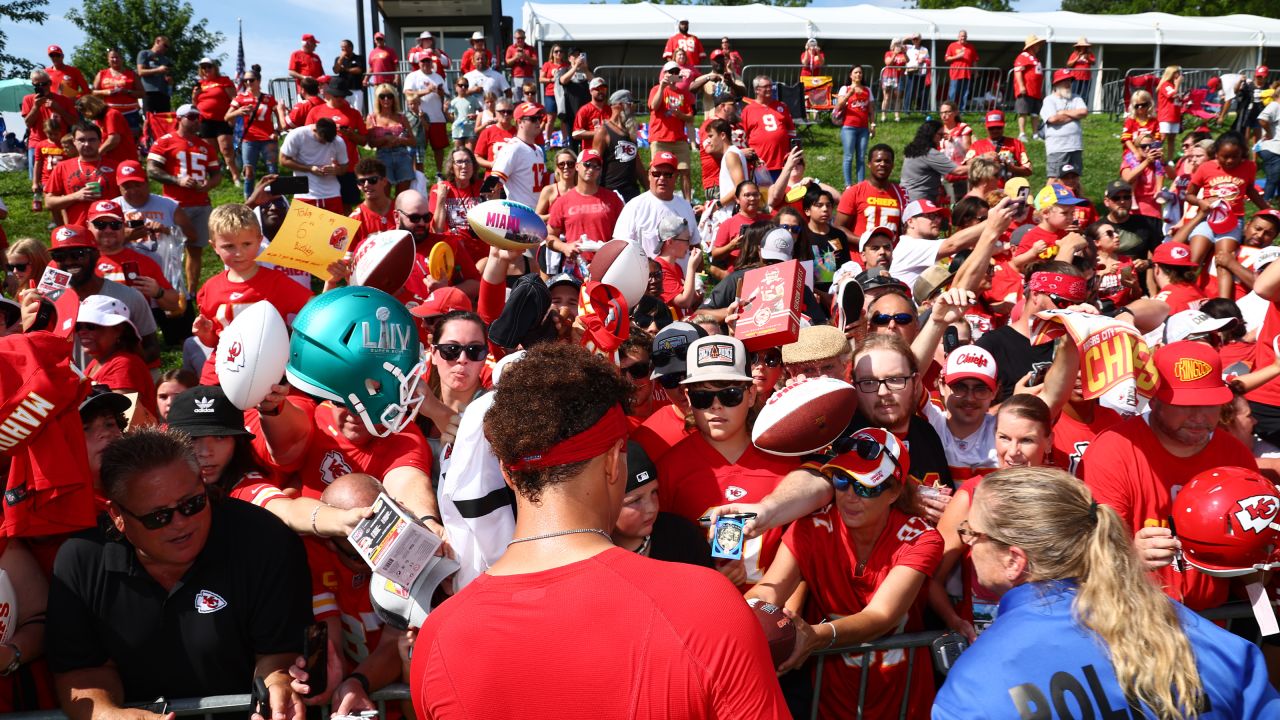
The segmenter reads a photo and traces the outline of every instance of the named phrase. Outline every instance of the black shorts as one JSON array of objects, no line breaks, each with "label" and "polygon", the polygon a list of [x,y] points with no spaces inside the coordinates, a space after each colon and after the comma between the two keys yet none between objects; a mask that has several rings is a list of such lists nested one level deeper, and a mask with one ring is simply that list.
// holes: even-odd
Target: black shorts
[{"label": "black shorts", "polygon": [[233,135],[233,130],[230,124],[223,120],[209,120],[201,119],[198,132],[198,136],[205,139],[213,139],[223,135]]},{"label": "black shorts", "polygon": [[357,185],[354,172],[347,172],[337,176],[340,186],[340,194],[343,202],[346,206],[351,207],[358,205],[362,202],[362,195],[358,185]]},{"label": "black shorts", "polygon": [[1019,95],[1015,100],[1014,110],[1016,114],[1023,115],[1038,115],[1042,104],[1042,100],[1037,98],[1033,98],[1028,95]]},{"label": "black shorts", "polygon": [[171,106],[170,97],[167,93],[161,92],[150,91],[145,94],[144,106],[147,113],[166,113],[172,111]]}]

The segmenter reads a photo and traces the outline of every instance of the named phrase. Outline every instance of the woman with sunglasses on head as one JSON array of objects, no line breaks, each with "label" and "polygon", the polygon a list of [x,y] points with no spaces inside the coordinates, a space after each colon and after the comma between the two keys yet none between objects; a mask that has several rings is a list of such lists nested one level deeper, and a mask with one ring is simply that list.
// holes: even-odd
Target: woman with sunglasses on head
[{"label": "woman with sunglasses on head", "polygon": [[[799,464],[797,459],[768,454],[756,448],[750,440],[756,391],[748,367],[748,354],[740,340],[728,336],[716,335],[698,339],[687,348],[687,376],[680,384],[688,402],[695,431],[678,443],[658,461],[661,506],[694,523],[709,509],[729,501],[757,502],[773,490],[781,479]],[[745,542],[741,560],[718,560],[718,570],[743,589],[759,581],[781,538],[778,531]]]},{"label": "woman with sunglasses on head", "polygon": [[34,286],[40,279],[51,260],[48,247],[33,238],[20,238],[6,249],[5,282],[5,293],[15,298],[20,291]]},{"label": "woman with sunglasses on head", "polygon": [[[919,594],[941,559],[943,541],[936,531],[914,514],[916,486],[908,474],[912,463],[904,444],[890,432],[870,427],[836,442],[836,454],[820,467],[834,491],[834,502],[810,516],[798,519],[787,529],[777,555],[762,580],[745,595],[783,607],[802,582],[806,584],[805,610],[792,620],[796,627],[796,648],[778,670],[785,672],[801,667],[814,651],[878,640],[898,634],[924,630]],[[929,653],[894,650],[870,654],[871,667],[861,666],[868,658],[856,652],[824,662],[819,701],[819,717],[896,717],[907,693],[906,718],[927,718],[934,691]]]},{"label": "woman with sunglasses on head", "polygon": [[259,158],[265,163],[266,174],[275,175],[278,171],[278,146],[276,138],[281,128],[277,123],[279,119],[276,110],[277,103],[274,97],[262,91],[261,82],[261,67],[255,64],[244,75],[244,91],[233,98],[225,115],[226,122],[234,123],[237,118],[244,118],[241,152],[244,197],[248,198],[255,185],[256,168]]},{"label": "woman with sunglasses on head", "polygon": [[414,177],[413,157],[416,144],[409,122],[400,109],[398,91],[394,85],[384,83],[377,86],[374,93],[375,100],[373,109],[366,118],[369,135],[368,145],[375,149],[376,158],[386,166],[387,180],[394,186],[397,193],[408,190]]},{"label": "woman with sunglasses on head", "polygon": [[243,413],[230,402],[220,386],[197,386],[175,397],[168,411],[168,429],[180,431],[190,438],[202,481],[213,499],[231,498],[255,504],[271,512],[297,533],[339,537],[348,535],[359,521],[370,514],[369,508],[342,510],[321,503],[318,499],[287,494],[281,490],[281,479],[265,468],[256,455],[253,445],[254,435],[245,429]]},{"label": "woman with sunglasses on head", "polygon": [[1084,484],[1058,470],[1027,468],[1005,470],[987,477],[976,491],[970,517],[961,531],[970,548],[978,581],[999,597],[999,617],[980,641],[965,651],[948,675],[932,709],[935,720],[1026,717],[1030,706],[1049,708],[1049,695],[1060,699],[1064,688],[1088,707],[1118,708],[1120,714],[1165,720],[1275,717],[1280,711],[1280,697],[1269,683],[1263,654],[1250,642],[1230,634],[1164,596],[1151,580],[1133,548],[1126,524],[1109,505],[1100,505]]},{"label": "woman with sunglasses on head", "polygon": [[571,148],[561,148],[554,154],[555,170],[555,180],[542,189],[535,208],[536,213],[545,221],[549,218],[551,205],[560,197],[577,186],[577,155]]}]

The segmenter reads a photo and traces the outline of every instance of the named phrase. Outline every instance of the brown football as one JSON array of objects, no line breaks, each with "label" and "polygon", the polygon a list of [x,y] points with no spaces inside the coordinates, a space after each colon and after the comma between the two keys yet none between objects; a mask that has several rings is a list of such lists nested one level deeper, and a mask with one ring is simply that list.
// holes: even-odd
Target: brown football
[{"label": "brown football", "polygon": [[772,454],[791,456],[803,455],[821,450],[840,436],[851,420],[856,409],[857,391],[849,384],[833,378],[818,377],[803,380],[787,386],[773,394],[761,410],[752,428],[752,439],[757,448]]},{"label": "brown football", "polygon": [[796,631],[791,619],[787,617],[779,607],[758,599],[751,599],[748,603],[764,631],[769,647],[773,664],[775,668],[785,661],[793,652],[796,640]]}]

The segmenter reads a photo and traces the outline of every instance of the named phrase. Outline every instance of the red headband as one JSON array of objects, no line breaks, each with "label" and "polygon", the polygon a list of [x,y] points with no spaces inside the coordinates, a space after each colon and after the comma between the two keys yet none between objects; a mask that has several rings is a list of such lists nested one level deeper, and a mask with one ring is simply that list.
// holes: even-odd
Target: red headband
[{"label": "red headband", "polygon": [[1087,288],[1085,280],[1079,277],[1050,272],[1037,272],[1032,274],[1029,287],[1033,291],[1052,294],[1074,302],[1084,302],[1087,298]]},{"label": "red headband", "polygon": [[544,469],[573,463],[594,458],[609,450],[616,443],[627,436],[629,429],[629,424],[620,405],[614,405],[592,426],[578,434],[565,439],[539,454],[527,456],[508,465],[509,469],[516,471]]}]

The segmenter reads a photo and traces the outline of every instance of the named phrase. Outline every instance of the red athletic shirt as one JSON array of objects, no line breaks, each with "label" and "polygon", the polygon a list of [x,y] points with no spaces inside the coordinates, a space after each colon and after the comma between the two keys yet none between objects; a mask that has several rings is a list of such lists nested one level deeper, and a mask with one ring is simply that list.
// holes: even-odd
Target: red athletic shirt
[{"label": "red athletic shirt", "polygon": [[95,78],[95,88],[108,90],[112,93],[103,98],[108,106],[123,112],[138,111],[138,99],[129,93],[134,89],[138,81],[137,75],[133,70],[125,69],[118,74],[109,68],[99,71]]},{"label": "red athletic shirt", "polygon": [[[1085,453],[1082,476],[1098,503],[1110,505],[1128,525],[1132,534],[1147,526],[1168,527],[1174,497],[1181,487],[1202,471],[1225,466],[1238,466],[1257,471],[1257,466],[1250,450],[1226,432],[1215,432],[1207,447],[1193,457],[1176,457],[1163,448],[1143,417],[1137,416],[1124,420],[1098,435]],[[1197,611],[1218,606],[1226,601],[1230,581],[1203,574],[1190,567],[1180,573],[1166,566],[1153,574],[1168,595]]]},{"label": "red athletic shirt", "polygon": [[883,190],[872,185],[870,181],[863,181],[847,188],[841,195],[837,210],[855,221],[852,230],[856,238],[860,237],[867,229],[880,226],[888,226],[894,228],[896,234],[901,232],[900,222],[902,211],[907,204],[905,191],[897,184],[890,184],[888,188]]},{"label": "red athletic shirt", "polygon": [[971,44],[955,41],[950,44],[944,54],[944,58],[953,56],[957,53],[963,53],[963,57],[953,60],[950,65],[949,76],[952,80],[968,79],[972,78],[972,67],[976,64],[978,56],[976,50]]},{"label": "red athletic shirt", "polygon": [[1043,241],[1048,248],[1056,247],[1057,243],[1066,233],[1060,234],[1050,230],[1046,230],[1037,225],[1028,230],[1023,236],[1016,250],[1016,254],[1021,254],[1029,251],[1037,240]]},{"label": "red athletic shirt", "polygon": [[[273,269],[260,267],[247,282],[234,282],[228,279],[226,270],[208,279],[201,287],[196,298],[199,313],[213,322],[216,336],[243,310],[258,301],[268,300],[281,314],[287,326],[311,297],[311,292],[283,273]],[[210,355],[201,375],[201,384],[210,385],[217,383],[213,354]]]},{"label": "red athletic shirt", "polygon": [[97,265],[97,275],[121,284],[128,284],[123,271],[123,262],[137,262],[139,275],[154,279],[160,287],[169,290],[173,289],[171,284],[164,275],[159,265],[151,258],[126,245],[113,255],[100,254]]},{"label": "red athletic shirt", "polygon": [[669,60],[674,60],[676,50],[685,50],[689,67],[695,67],[701,64],[704,53],[704,48],[699,38],[694,35],[677,33],[669,38],[664,48],[663,57]]},{"label": "red athletic shirt", "polygon": [[322,99],[318,97],[309,97],[297,103],[290,110],[287,117],[288,123],[290,128],[296,128],[306,125],[306,119],[311,110],[317,106],[324,104]]},{"label": "red athletic shirt", "polygon": [[207,78],[199,81],[195,91],[196,108],[200,111],[201,120],[224,121],[233,96],[227,94],[227,89],[231,90],[234,96],[235,86],[231,79],[226,76],[219,75],[215,78]]},{"label": "red athletic shirt", "polygon": [[277,103],[273,96],[265,94],[261,94],[256,97],[249,93],[243,93],[236,96],[231,103],[231,107],[236,108],[246,107],[254,109],[252,117],[245,116],[246,126],[243,139],[249,141],[265,141],[274,139],[274,124],[272,120],[274,116]]},{"label": "red athletic shirt", "polygon": [[[176,177],[189,176],[203,182],[207,177],[220,169],[218,155],[213,145],[200,137],[185,138],[175,132],[164,135],[149,150],[147,161],[155,160],[162,163],[166,172]],[[209,193],[166,183],[162,187],[163,196],[173,199],[183,207],[210,206]]]},{"label": "red athletic shirt", "polygon": [[1252,160],[1244,160],[1231,170],[1224,170],[1216,160],[1210,160],[1201,164],[1192,175],[1190,183],[1200,188],[1200,197],[1213,200],[1225,200],[1230,202],[1232,213],[1238,217],[1243,217],[1245,212],[1244,208],[1248,187],[1252,186],[1257,175],[1257,166]]},{"label": "red athletic shirt", "polygon": [[[513,59],[505,64],[511,69],[512,78],[532,78],[536,60],[537,50],[527,44],[520,45],[513,43],[507,47],[504,57],[512,57]],[[534,59],[529,59],[531,54]]]},{"label": "red athletic shirt", "polygon": [[1165,81],[1158,86],[1156,92],[1157,122],[1180,124],[1183,112],[1182,104],[1176,100],[1178,93],[1173,84]]},{"label": "red athletic shirt", "polygon": [[694,114],[694,99],[690,93],[680,91],[670,87],[659,86],[649,94],[655,100],[649,104],[651,108],[650,133],[650,142],[683,142],[687,140],[685,121],[674,117],[671,113],[677,111],[687,114]]},{"label": "red athletic shirt", "polygon": [[1140,145],[1144,138],[1149,137],[1155,140],[1162,140],[1162,135],[1159,131],[1159,121],[1154,117],[1150,117],[1145,121],[1140,121],[1133,117],[1126,117],[1123,126],[1121,141],[1122,145],[1130,141]]},{"label": "red athletic shirt", "polygon": [[1043,67],[1038,58],[1030,53],[1023,51],[1016,57],[1014,64],[1014,76],[1021,74],[1023,85],[1023,93],[1032,98],[1043,99],[1044,95],[1043,88]]},{"label": "red athletic shirt", "polygon": [[1207,299],[1198,287],[1190,284],[1176,283],[1167,286],[1154,297],[1170,306],[1170,315],[1189,309],[1196,309]]},{"label": "red athletic shirt", "polygon": [[137,160],[138,156],[137,141],[123,114],[118,110],[108,107],[102,117],[94,123],[100,130],[104,140],[111,135],[118,135],[120,140],[109,152],[103,155],[103,160],[108,164],[114,166],[127,160]]},{"label": "red athletic shirt", "polygon": [[145,361],[139,356],[130,352],[117,352],[102,362],[91,360],[85,370],[87,376],[96,384],[102,384],[113,390],[131,390],[137,393],[139,403],[155,417],[159,417],[156,401],[155,387]]},{"label": "red athletic shirt", "polygon": [[790,138],[795,134],[795,127],[790,114],[786,110],[757,103],[747,103],[741,112],[741,117],[748,144],[756,153],[763,165],[771,171],[777,171],[782,168],[790,151]]},{"label": "red athletic shirt", "polygon": [[848,92],[844,105],[844,116],[842,122],[843,127],[868,128],[870,123],[872,100],[869,89],[864,86]]},{"label": "red athletic shirt", "polygon": [[[102,191],[98,199],[115,197],[119,195],[114,165],[105,160],[95,163],[78,158],[68,158],[60,162],[50,171],[45,174],[44,193],[61,196],[72,194],[78,191],[92,181],[101,183]],[[63,209],[67,224],[87,225],[87,217],[89,208],[97,199],[75,203]]]},{"label": "red athletic shirt", "polygon": [[[687,425],[683,412],[673,404],[669,404],[656,410],[648,417],[631,433],[630,438],[640,444],[652,461],[656,464],[675,446],[689,435],[696,432],[696,428],[691,428]],[[655,393],[660,386],[655,384]],[[669,392],[681,392],[677,389]]]},{"label": "red athletic shirt", "polygon": [[[429,615],[418,634],[409,681],[414,708],[420,720],[509,717],[515,708],[525,720],[596,720],[600,718],[633,718],[638,720],[789,719],[760,625],[739,594],[719,573],[706,568],[653,560],[613,547],[588,559],[544,571],[502,576],[483,574]],[[520,682],[513,682],[511,659],[520,658]]]},{"label": "red athletic shirt", "polygon": [[[332,119],[339,128],[350,128],[363,135],[368,130],[364,119],[360,112],[350,105],[334,108],[322,103],[311,109],[308,113],[304,125],[313,125],[318,119],[326,117]],[[360,157],[357,146],[353,140],[343,136],[349,160],[347,171],[352,172]]]},{"label": "red athletic shirt", "polygon": [[[430,190],[429,199],[429,206],[434,212],[438,205],[438,194],[443,191],[447,193],[445,200],[446,224],[449,229],[458,230],[465,230],[467,226],[466,213],[478,203],[478,193],[482,182],[478,178],[469,186],[460,188],[450,181],[435,184]],[[480,244],[476,246],[467,245],[472,251],[473,257],[477,257],[474,248],[483,248],[483,257],[487,257],[488,252],[487,245],[482,241],[476,241]],[[467,237],[471,239],[472,233],[467,233]]]},{"label": "red athletic shirt", "polygon": [[1087,423],[1072,418],[1066,412],[1062,412],[1053,427],[1053,440],[1052,463],[1079,478],[1081,461],[1092,440],[1101,432],[1110,428],[1122,420],[1121,416],[1113,410],[1103,407],[1095,402],[1093,420]]},{"label": "red athletic shirt", "polygon": [[1030,159],[1022,142],[1015,138],[1003,137],[998,141],[993,141],[989,137],[974,141],[965,157],[966,161],[978,156],[994,153],[1000,160],[1022,166],[1031,167]]},{"label": "red athletic shirt", "polygon": [[343,635],[337,644],[342,648],[344,657],[353,663],[362,662],[379,644],[384,624],[375,612],[370,599],[370,581],[372,574],[366,569],[356,573],[344,565],[335,551],[318,537],[303,536],[312,580],[312,600],[314,619],[319,622],[335,617],[340,620]]},{"label": "red athletic shirt", "polygon": [[514,129],[509,130],[496,123],[483,128],[477,137],[475,151],[476,156],[492,162],[505,143],[514,136]]},{"label": "red athletic shirt", "polygon": [[[324,74],[323,64],[318,55],[313,52],[308,52],[299,48],[291,53],[287,69],[308,77],[319,78]],[[298,92],[301,93],[301,87],[300,82],[296,82]]]},{"label": "red athletic shirt", "polygon": [[[1247,395],[1250,401],[1276,406],[1280,406],[1280,377],[1267,383]],[[1274,338],[1280,333],[1280,311],[1275,303],[1270,303],[1267,308],[1262,326],[1258,334],[1259,338],[1267,339]],[[1270,341],[1255,342],[1254,368],[1266,368],[1275,360],[1275,354]]]},{"label": "red athletic shirt", "polygon": [[[770,215],[766,212],[755,216],[749,216],[740,211],[724,221],[718,226],[716,236],[713,243],[713,247],[722,247],[727,245],[742,232],[743,228],[758,220],[769,219]],[[741,254],[741,247],[729,251],[726,267],[732,270]]]},{"label": "red athletic shirt", "polygon": [[360,225],[356,230],[351,247],[353,252],[363,240],[372,234],[398,228],[393,202],[389,207],[385,215],[379,215],[368,207],[366,203],[360,203],[349,216],[360,221]]},{"label": "red athletic shirt", "polygon": [[73,100],[83,95],[89,94],[91,90],[81,71],[76,67],[69,65],[64,65],[62,69],[51,66],[44,69],[51,79],[51,91],[68,97]]},{"label": "red athletic shirt", "polygon": [[575,242],[585,235],[587,239],[605,241],[612,238],[615,225],[624,205],[617,193],[602,187],[593,195],[584,195],[575,188],[564,193],[552,203],[547,223],[548,229],[560,235],[565,242]]},{"label": "red athletic shirt", "polygon": [[481,70],[490,68],[492,65],[493,55],[491,51],[484,49],[478,52],[475,48],[468,48],[464,52],[461,58],[460,65],[460,72],[464,74],[473,70]]},{"label": "red athletic shirt", "polygon": [[[805,617],[811,623],[842,618],[865,610],[894,567],[907,567],[930,578],[941,560],[944,542],[940,534],[919,518],[891,508],[886,523],[861,572],[857,571],[859,560],[853,541],[835,504],[824,510],[792,523],[782,540],[794,555],[808,589]],[[905,649],[873,653],[864,708],[866,718],[897,717],[907,680],[908,667]],[[855,653],[829,659],[824,665],[819,716],[833,718],[856,717],[864,656]],[[932,666],[928,653],[914,652],[908,718],[927,718],[934,694]],[[920,611],[927,592],[921,592],[904,618],[887,636],[924,630]]]},{"label": "red athletic shirt", "polygon": [[663,279],[659,296],[664,303],[669,303],[684,290],[684,274],[679,265],[659,256],[654,258],[660,267]]},{"label": "red athletic shirt", "polygon": [[388,46],[372,48],[368,55],[368,69],[371,73],[368,77],[369,85],[375,85],[385,83],[397,84],[397,77],[393,74],[398,68],[399,59],[397,53]]},{"label": "red athletic shirt", "polygon": [[[29,128],[29,141],[32,142],[49,140],[44,131],[44,122],[58,113],[49,107],[42,106],[37,112],[37,123]],[[60,106],[73,120],[78,120],[79,116],[73,100],[55,92],[51,92],[48,98],[53,105]],[[24,117],[31,112],[33,106],[39,97],[33,93],[23,97],[21,105],[21,113]]]},{"label": "red athletic shirt", "polygon": [[543,90],[544,96],[554,96],[554,81],[557,77],[560,71],[568,67],[568,63],[557,63],[549,61],[542,64],[541,69],[541,74],[553,79],[553,82],[544,83]]},{"label": "red athletic shirt", "polygon": [[[582,106],[578,111],[575,117],[573,131],[589,130],[594,133],[603,123],[611,117],[612,111],[610,106],[606,104],[603,109],[596,106],[594,102],[589,102]],[[583,150],[593,148],[593,138],[589,137],[582,141]]]}]

